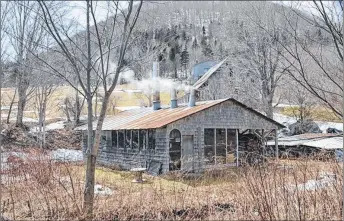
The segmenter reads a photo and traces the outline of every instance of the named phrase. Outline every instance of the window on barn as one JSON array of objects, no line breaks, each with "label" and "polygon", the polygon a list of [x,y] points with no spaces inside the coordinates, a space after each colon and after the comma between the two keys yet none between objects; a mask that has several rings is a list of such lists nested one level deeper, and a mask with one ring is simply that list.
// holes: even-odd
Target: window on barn
[{"label": "window on barn", "polygon": [[124,130],[120,130],[119,132],[118,130],[118,147],[120,148],[124,148],[125,144],[124,146],[125,135],[125,131]]},{"label": "window on barn", "polygon": [[180,170],[181,168],[181,134],[179,130],[175,129],[174,129],[170,132],[169,139],[169,152],[170,160],[169,169],[170,171],[175,170]]},{"label": "window on barn", "polygon": [[235,163],[236,140],[236,130],[232,129],[218,129],[208,128],[204,130],[204,157],[206,165],[222,164]]},{"label": "window on barn", "polygon": [[211,129],[207,128],[205,129],[204,130],[204,153],[205,163],[208,165],[214,164],[215,162],[215,152],[214,143],[215,145],[214,136],[214,129]]},{"label": "window on barn", "polygon": [[86,130],[83,134],[83,143],[84,147],[87,147],[87,143],[88,139],[87,131]]},{"label": "window on barn", "polygon": [[[87,148],[88,142],[88,133],[86,130],[84,136],[85,147]],[[94,142],[95,131],[93,131],[93,140]]]},{"label": "window on barn", "polygon": [[135,149],[139,149],[139,131],[137,130],[132,130],[132,148]]},{"label": "window on barn", "polygon": [[216,129],[216,152],[215,150],[216,156],[216,164],[226,164],[226,130],[224,129]]},{"label": "window on barn", "polygon": [[101,135],[101,146],[106,146],[106,140],[107,142],[106,136],[107,135]]},{"label": "window on barn", "polygon": [[155,140],[156,142],[155,137],[155,130],[148,130],[148,149],[154,150],[155,148]]},{"label": "window on barn", "polygon": [[139,130],[139,147],[140,151],[142,149],[147,149],[147,130]]},{"label": "window on barn", "polygon": [[126,149],[132,148],[131,147],[131,132],[133,131],[129,130],[125,130],[125,143],[124,145]]},{"label": "window on barn", "polygon": [[118,136],[117,131],[112,131],[111,134],[112,140],[112,144],[111,148],[117,148],[118,138]]},{"label": "window on barn", "polygon": [[227,163],[234,163],[237,161],[235,161],[236,143],[236,130],[234,129],[227,129],[227,154],[226,159]]}]

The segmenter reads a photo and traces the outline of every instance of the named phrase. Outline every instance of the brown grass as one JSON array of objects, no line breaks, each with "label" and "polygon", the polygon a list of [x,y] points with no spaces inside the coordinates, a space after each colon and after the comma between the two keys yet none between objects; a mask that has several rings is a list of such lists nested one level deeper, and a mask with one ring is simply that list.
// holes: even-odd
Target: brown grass
[{"label": "brown grass", "polygon": [[[332,111],[327,108],[320,106],[315,106],[310,112],[310,118],[317,121],[326,121],[337,122],[341,122],[341,118],[340,118]],[[299,107],[286,107],[281,110],[281,114],[282,114],[293,117],[296,115],[299,115]]]},{"label": "brown grass", "polygon": [[[132,183],[133,175],[129,172],[98,168],[96,172],[96,183],[110,188],[114,191],[112,195],[104,196],[97,195],[95,201],[95,219],[99,220],[166,219],[180,220],[189,219],[234,220],[242,219],[247,220],[310,220],[340,219],[342,177],[340,176],[342,169],[337,163],[313,161],[308,159],[299,161],[281,160],[277,163],[273,162],[260,167],[234,168],[221,171],[210,171],[200,176],[183,175],[174,173],[160,177],[144,176],[147,182],[142,184]],[[6,176],[10,176],[2,186],[2,202],[5,216],[15,220],[83,220],[82,204],[84,181],[84,169],[83,165],[61,164],[55,163],[46,158],[38,160],[30,160],[23,165],[12,165]],[[324,171],[337,174],[337,180],[327,188],[313,191],[290,190],[290,185],[299,185],[310,179],[319,178],[319,174]]]}]

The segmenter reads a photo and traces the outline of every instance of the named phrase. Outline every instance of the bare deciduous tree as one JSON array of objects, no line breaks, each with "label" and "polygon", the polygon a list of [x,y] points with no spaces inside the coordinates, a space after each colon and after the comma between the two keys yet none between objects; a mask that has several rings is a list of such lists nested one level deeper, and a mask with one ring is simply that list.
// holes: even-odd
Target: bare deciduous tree
[{"label": "bare deciduous tree", "polygon": [[313,9],[308,13],[300,12],[298,4],[290,11],[283,11],[282,13],[286,21],[286,26],[282,27],[288,35],[288,37],[291,41],[289,44],[279,41],[280,45],[285,49],[286,53],[284,56],[286,68],[289,75],[312,95],[321,101],[338,116],[342,116],[342,108],[341,103],[342,97],[341,93],[343,89],[341,82],[343,82],[342,76],[343,68],[342,64],[343,60],[343,37],[341,33],[342,29],[342,23],[343,3],[337,2],[313,1],[309,7]]},{"label": "bare deciduous tree", "polygon": [[[44,1],[39,1],[42,12],[42,16],[49,33],[58,46],[60,53],[67,61],[71,70],[71,75],[77,77],[78,81],[78,85],[72,84],[66,75],[52,66],[50,62],[45,64],[50,67],[55,74],[63,78],[82,94],[86,97],[88,118],[88,142],[86,154],[86,178],[84,196],[84,210],[89,220],[93,214],[93,208],[95,173],[96,160],[100,144],[101,131],[106,112],[111,94],[115,88],[120,74],[126,66],[126,53],[128,45],[131,40],[131,36],[139,16],[142,4],[141,0],[136,6],[132,0],[128,1],[125,10],[119,1],[107,2],[108,13],[104,22],[99,23],[95,15],[95,10],[98,3],[88,0],[86,3],[86,28],[85,32],[76,36],[77,38],[70,37],[67,28],[62,24],[58,24],[53,15],[52,10]],[[93,107],[92,98],[99,85],[100,83],[105,93],[103,98],[100,112],[97,120],[96,127],[93,126]],[[109,76],[114,76],[111,82],[107,81]],[[82,75],[86,71],[86,78]],[[94,22],[91,28],[91,22]]]},{"label": "bare deciduous tree", "polygon": [[6,31],[10,37],[10,41],[14,50],[15,56],[15,72],[17,84],[18,96],[18,106],[16,126],[23,126],[23,115],[28,97],[28,91],[32,77],[32,70],[28,64],[31,62],[32,57],[30,56],[30,52],[36,52],[44,33],[42,23],[38,13],[39,7],[36,2],[28,1],[12,1],[10,7],[11,8],[10,15],[7,19],[9,26],[8,30]]}]

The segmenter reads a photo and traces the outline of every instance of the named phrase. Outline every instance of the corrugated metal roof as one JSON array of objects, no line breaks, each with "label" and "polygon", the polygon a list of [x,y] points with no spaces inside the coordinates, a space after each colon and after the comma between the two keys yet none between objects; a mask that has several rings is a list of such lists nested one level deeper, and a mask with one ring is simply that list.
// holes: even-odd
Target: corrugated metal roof
[{"label": "corrugated metal roof", "polygon": [[226,58],[214,66],[209,69],[199,80],[194,83],[193,88],[196,89],[200,88],[210,77],[211,75],[219,69],[226,60],[228,58]]},{"label": "corrugated metal roof", "polygon": [[[278,145],[281,146],[307,146],[319,148],[324,149],[336,149],[341,148],[343,140],[342,135],[334,134],[309,133],[305,134],[304,134],[286,137],[280,138],[278,140]],[[274,141],[269,141],[268,140],[267,145],[272,146],[276,145]]]},{"label": "corrugated metal roof", "polygon": [[[222,99],[220,100],[204,101],[200,102],[196,102],[196,106],[192,107],[188,107],[187,104],[182,104],[178,107],[173,109],[169,108],[164,108],[155,111],[150,107],[143,108],[123,111],[116,115],[115,116],[107,117],[104,121],[102,129],[105,130],[144,129],[148,129],[159,128],[190,115],[220,103],[229,99]],[[84,126],[77,127],[76,130],[87,130],[87,125],[82,125]],[[93,128],[96,129],[96,123],[94,123]]]},{"label": "corrugated metal roof", "polygon": [[[150,129],[159,128],[183,118],[211,107],[226,101],[230,100],[246,109],[271,122],[279,127],[284,127],[284,126],[273,120],[250,108],[236,100],[232,98],[223,99],[197,102],[194,107],[188,107],[187,104],[180,104],[179,107],[172,109],[168,107],[157,110],[154,111],[152,107],[146,108],[134,109],[120,112],[119,114],[110,117],[106,117],[103,124],[102,130],[119,130],[142,129]],[[87,130],[87,124],[82,126],[78,127],[74,130]],[[93,125],[94,130],[96,127],[96,122]]]},{"label": "corrugated metal roof", "polygon": [[343,138],[341,135],[340,137],[336,137],[326,138],[319,140],[308,142],[303,145],[313,147],[330,150],[343,148],[342,147],[343,145]]}]

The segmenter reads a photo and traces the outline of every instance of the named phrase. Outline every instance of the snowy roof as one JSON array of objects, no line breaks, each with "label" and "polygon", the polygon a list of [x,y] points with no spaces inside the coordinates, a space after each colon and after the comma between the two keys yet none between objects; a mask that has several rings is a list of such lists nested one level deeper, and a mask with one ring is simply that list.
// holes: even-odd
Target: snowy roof
[{"label": "snowy roof", "polygon": [[[308,133],[309,134],[304,134],[292,136],[287,137],[279,138],[278,143],[279,146],[306,146],[318,148],[323,149],[337,149],[342,148],[343,140],[343,139],[342,135],[334,134]],[[274,146],[276,142],[272,141],[268,141],[267,144],[269,146]]]},{"label": "snowy roof", "polygon": [[338,149],[343,147],[343,137],[341,136],[339,137],[335,137],[327,138],[319,140],[308,142],[303,145],[313,147],[324,149],[329,149],[327,150],[334,149]]}]

